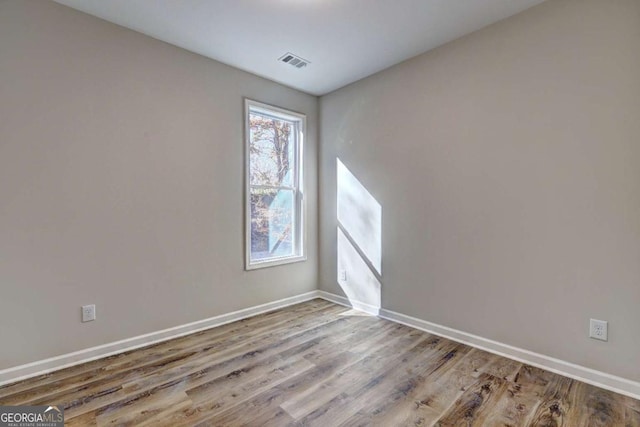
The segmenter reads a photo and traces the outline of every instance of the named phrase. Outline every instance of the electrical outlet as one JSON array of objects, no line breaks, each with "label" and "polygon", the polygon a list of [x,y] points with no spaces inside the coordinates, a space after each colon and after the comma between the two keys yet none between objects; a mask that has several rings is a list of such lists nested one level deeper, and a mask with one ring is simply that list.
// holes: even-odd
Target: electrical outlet
[{"label": "electrical outlet", "polygon": [[346,270],[342,269],[339,272],[339,281],[344,282],[348,281],[347,280],[347,274]]},{"label": "electrical outlet", "polygon": [[82,322],[87,322],[92,321],[96,319],[96,309],[95,305],[84,305],[86,306],[82,306]]},{"label": "electrical outlet", "polygon": [[590,319],[590,330],[589,337],[595,339],[604,341],[608,341],[608,323],[609,322],[595,319]]}]

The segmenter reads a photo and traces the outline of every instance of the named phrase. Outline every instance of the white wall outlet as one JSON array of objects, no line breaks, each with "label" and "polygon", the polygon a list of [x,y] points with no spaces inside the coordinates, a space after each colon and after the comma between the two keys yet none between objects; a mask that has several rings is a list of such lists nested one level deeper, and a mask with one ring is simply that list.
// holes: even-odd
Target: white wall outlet
[{"label": "white wall outlet", "polygon": [[339,281],[344,282],[348,281],[347,280],[347,272],[345,269],[341,269],[340,271],[339,269]]},{"label": "white wall outlet", "polygon": [[590,330],[589,337],[595,339],[604,341],[608,341],[608,323],[609,322],[595,319],[590,319]]},{"label": "white wall outlet", "polygon": [[95,305],[84,305],[86,306],[82,306],[82,322],[87,322],[92,321],[96,319],[96,309]]}]

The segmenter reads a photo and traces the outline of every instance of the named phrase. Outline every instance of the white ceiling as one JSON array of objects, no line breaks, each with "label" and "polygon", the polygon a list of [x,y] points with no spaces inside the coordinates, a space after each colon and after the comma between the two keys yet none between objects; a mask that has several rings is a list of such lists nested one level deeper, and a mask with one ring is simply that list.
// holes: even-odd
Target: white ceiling
[{"label": "white ceiling", "polygon": [[[322,95],[381,70],[538,4],[544,0],[180,0],[55,0],[58,2],[191,51],[315,95]],[[276,60],[288,51],[312,62],[307,68],[297,69]]]}]

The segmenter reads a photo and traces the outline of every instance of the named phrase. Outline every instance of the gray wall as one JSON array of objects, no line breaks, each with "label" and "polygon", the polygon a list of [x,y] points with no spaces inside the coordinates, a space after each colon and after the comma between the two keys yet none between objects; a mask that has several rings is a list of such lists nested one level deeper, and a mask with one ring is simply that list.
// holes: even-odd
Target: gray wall
[{"label": "gray wall", "polygon": [[[0,6],[0,316],[0,369],[201,319],[317,289],[316,133],[317,99],[51,2],[37,1],[1,1]],[[243,96],[308,114],[308,137],[305,151],[309,194],[308,262],[247,272],[243,271]],[[98,321],[81,324],[80,305],[97,303]]]},{"label": "gray wall", "polygon": [[[388,309],[635,380],[640,380],[640,123],[640,3],[636,0],[553,0],[321,98],[321,174],[320,288],[335,293],[344,292],[337,281],[336,158],[340,160],[382,206],[382,306]],[[609,320],[609,343],[599,342],[587,338],[589,317]],[[347,272],[346,288],[374,286],[373,280],[351,283],[368,274]]]}]

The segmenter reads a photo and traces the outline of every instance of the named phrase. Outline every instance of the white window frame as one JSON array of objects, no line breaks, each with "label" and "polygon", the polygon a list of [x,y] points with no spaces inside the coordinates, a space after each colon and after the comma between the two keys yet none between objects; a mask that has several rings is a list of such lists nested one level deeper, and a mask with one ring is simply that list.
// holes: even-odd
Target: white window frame
[{"label": "white window frame", "polygon": [[[304,158],[303,154],[304,140],[306,133],[306,115],[278,107],[245,98],[244,118],[245,124],[245,255],[245,270],[251,270],[303,261],[307,260],[306,235],[306,201],[304,195]],[[251,191],[253,187],[262,188],[266,187],[252,185],[250,179],[250,133],[249,116],[251,112],[255,112],[283,120],[294,122],[297,128],[294,152],[295,163],[294,168],[294,181],[291,187],[283,186],[273,186],[274,189],[280,188],[293,190],[295,199],[294,230],[295,243],[298,253],[290,256],[269,258],[265,260],[251,260]]]}]

